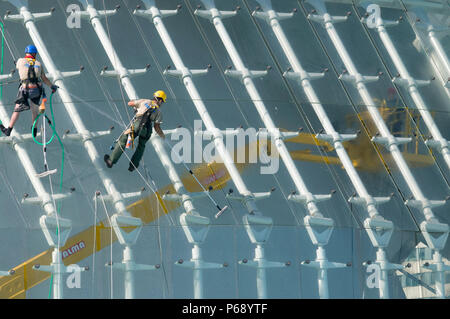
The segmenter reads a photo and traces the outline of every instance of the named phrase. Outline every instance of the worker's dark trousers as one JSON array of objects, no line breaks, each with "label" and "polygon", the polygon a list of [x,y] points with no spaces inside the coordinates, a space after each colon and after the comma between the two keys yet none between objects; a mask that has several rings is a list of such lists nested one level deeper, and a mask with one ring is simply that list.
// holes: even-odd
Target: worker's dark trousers
[{"label": "worker's dark trousers", "polygon": [[[136,129],[140,126],[140,118],[134,122],[134,128],[135,134],[134,132],[135,139],[134,144],[136,147],[136,140],[139,136],[138,144],[134,153],[131,159],[131,163],[137,168],[145,150],[145,146],[152,133],[151,126],[143,126],[140,130]],[[114,165],[117,162],[125,149],[127,140],[129,135],[123,134],[119,139],[115,146],[115,147],[111,154],[110,159]]]}]

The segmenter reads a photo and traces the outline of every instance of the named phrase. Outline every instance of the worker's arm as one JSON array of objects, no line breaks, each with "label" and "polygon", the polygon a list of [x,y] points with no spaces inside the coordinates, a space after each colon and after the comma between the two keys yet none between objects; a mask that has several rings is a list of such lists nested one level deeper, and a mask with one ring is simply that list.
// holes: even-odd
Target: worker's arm
[{"label": "worker's arm", "polygon": [[41,78],[44,83],[48,86],[51,87],[53,84],[51,82],[46,76],[44,72],[41,73]]},{"label": "worker's arm", "polygon": [[141,100],[132,100],[128,102],[128,106],[132,107],[136,107],[140,101]]},{"label": "worker's arm", "polygon": [[51,88],[53,94],[54,93],[55,93],[58,88],[59,87],[55,85],[51,83],[51,82],[46,76],[44,70],[42,70],[41,77],[42,81]]},{"label": "worker's arm", "polygon": [[165,136],[160,126],[160,123],[156,123],[155,122],[154,127],[155,130],[162,139],[165,139]]}]

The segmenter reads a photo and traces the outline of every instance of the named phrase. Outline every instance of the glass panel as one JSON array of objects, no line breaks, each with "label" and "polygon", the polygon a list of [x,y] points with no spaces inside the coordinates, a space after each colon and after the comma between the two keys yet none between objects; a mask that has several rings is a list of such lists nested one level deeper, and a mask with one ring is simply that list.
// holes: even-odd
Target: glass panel
[{"label": "glass panel", "polygon": [[[104,166],[103,157],[133,117],[133,110],[127,106],[129,98],[118,77],[107,78],[99,74],[104,70],[113,71],[113,66],[89,20],[81,20],[81,29],[67,26],[69,0],[29,0],[29,8],[32,13],[45,12],[55,5],[52,17],[36,21],[35,25],[59,72],[83,69],[79,76],[64,79],[64,83],[71,100],[63,100],[58,93],[52,99],[55,126],[64,146],[64,162],[62,167],[63,151],[56,139],[46,147],[45,158],[42,147],[31,141],[12,140],[1,136],[0,191],[3,248],[0,270],[16,269],[14,275],[0,277],[0,297],[51,298],[55,295],[50,274],[34,270],[33,265],[50,265],[52,252],[40,227],[40,218],[45,213],[40,202],[34,205],[27,204],[40,193],[71,195],[63,201],[45,205],[62,205],[58,216],[71,219],[72,228],[61,255],[66,266],[73,264],[89,267],[71,289],[67,284],[68,275],[63,276],[63,298],[125,298],[125,273],[117,268],[127,254],[108,221],[117,211],[105,188],[103,178],[126,197],[123,201],[130,214],[141,219],[143,226],[132,249],[135,263],[158,266],[153,270],[134,272],[134,298],[196,298],[195,273],[189,266],[196,255],[220,268],[202,270],[203,298],[256,298],[265,292],[256,284],[261,273],[252,264],[263,251],[266,261],[280,263],[265,272],[267,298],[318,298],[325,292],[319,289],[319,271],[311,266],[318,257],[339,263],[344,267],[326,271],[329,298],[379,298],[382,292],[369,267],[383,259],[383,250],[377,248],[363,223],[369,217],[365,208],[348,201],[355,193],[355,187],[332,144],[317,139],[316,134],[323,132],[325,118],[318,117],[318,107],[322,107],[333,129],[342,134],[358,133],[356,139],[342,143],[368,194],[377,197],[392,196],[388,203],[376,206],[381,215],[394,224],[394,230],[385,251],[387,261],[407,266],[403,271],[390,271],[388,275],[389,298],[434,298],[437,274],[424,265],[434,263],[432,251],[424,245],[425,239],[418,226],[424,219],[422,212],[403,203],[411,197],[411,191],[392,156],[383,146],[369,140],[378,133],[359,91],[341,75],[348,71],[325,29],[305,17],[312,9],[310,4],[294,0],[272,1],[276,12],[295,12],[292,18],[279,22],[303,68],[309,72],[326,72],[324,77],[310,83],[319,100],[312,103],[298,80],[283,76],[292,67],[270,25],[251,14],[261,2],[253,0],[216,1],[220,10],[240,9],[236,16],[222,20],[245,66],[254,71],[268,70],[268,75],[252,80],[275,126],[283,132],[300,132],[284,142],[308,190],[317,195],[334,193],[330,200],[317,203],[320,213],[334,221],[334,227],[324,246],[314,245],[304,221],[307,211],[304,206],[287,199],[297,186],[272,145],[250,139],[248,133],[265,127],[243,83],[224,74],[227,69],[234,70],[230,56],[212,24],[194,14],[201,0],[185,1],[176,16],[164,18],[163,22],[186,67],[193,69],[209,69],[206,75],[192,78],[212,121],[221,130],[243,128],[245,139],[223,139],[247,188],[254,193],[271,192],[271,197],[255,202],[263,216],[272,219],[272,225],[259,230],[247,224],[248,210],[242,202],[230,198],[238,192],[225,167],[218,158],[210,138],[205,138],[195,146],[194,131],[205,128],[195,104],[181,80],[162,73],[175,69],[167,48],[150,20],[132,15],[135,7],[146,8],[140,0],[123,0],[116,2],[92,1],[97,10],[120,8],[115,14],[100,20],[124,67],[131,69],[150,67],[145,74],[130,80],[139,97],[148,98],[159,88],[167,92],[168,100],[162,108],[164,129],[185,128],[186,140],[167,138],[173,147],[187,142],[186,168],[165,144],[166,151],[187,192],[202,194],[203,190],[188,170],[193,171],[213,200],[206,196],[193,201],[197,213],[208,218],[208,226],[191,227],[191,234],[182,225],[183,203],[159,199],[165,194],[174,192],[174,186],[150,140],[137,171],[130,173],[126,168],[136,148],[127,150],[112,170]],[[347,22],[334,25],[358,72],[364,75],[381,75],[379,81],[365,85],[390,132],[397,137],[412,137],[412,142],[399,147],[425,198],[442,201],[448,194],[450,173],[442,156],[425,144],[430,135],[422,117],[406,90],[391,81],[397,70],[375,31],[361,24],[364,8],[350,4],[326,3],[327,8],[332,15],[344,16],[351,12]],[[417,8],[406,2],[390,7],[382,6],[383,18],[394,19],[403,14],[403,23],[388,32],[412,76],[419,79],[436,78],[430,85],[419,89],[442,135],[448,139],[448,90],[441,85],[446,83],[445,63],[426,31],[419,26]],[[3,59],[3,74],[15,68],[14,61],[23,56],[23,48],[33,41],[24,25],[3,19],[5,39]],[[5,126],[12,114],[17,92],[18,77],[16,73],[2,87],[0,108]],[[80,126],[75,123],[77,117],[90,132],[113,130],[110,134],[80,142],[69,138]],[[40,180],[43,192],[24,169],[30,164],[37,173],[44,171],[44,162],[58,173]],[[428,2],[424,8],[429,20],[447,28],[450,23]],[[29,135],[31,124],[30,112],[23,112],[13,131]],[[449,223],[447,203],[432,210],[440,222]],[[176,9],[179,0],[157,0],[158,9]],[[16,15],[18,11],[11,2],[2,1],[0,11]],[[239,157],[256,149],[256,163]],[[31,162],[22,163],[18,156],[24,149]],[[216,204],[229,207],[218,219]],[[441,250],[444,263],[448,264],[448,248]],[[448,37],[438,39],[444,49],[448,48]],[[275,164],[275,171],[265,174],[261,170]],[[97,155],[100,167],[95,167],[91,159]],[[190,236],[194,236],[199,243],[197,251]],[[89,142],[95,147],[96,153],[85,147]],[[45,124],[47,141],[52,134]],[[47,117],[51,111],[47,102]]]}]

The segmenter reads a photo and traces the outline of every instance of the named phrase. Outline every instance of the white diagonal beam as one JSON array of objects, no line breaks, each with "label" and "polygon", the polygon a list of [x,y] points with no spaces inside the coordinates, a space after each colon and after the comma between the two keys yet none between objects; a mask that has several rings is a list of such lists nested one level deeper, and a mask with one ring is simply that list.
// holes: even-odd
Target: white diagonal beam
[{"label": "white diagonal beam", "polygon": [[[315,17],[319,19],[327,32],[329,37],[337,51],[349,74],[353,79],[351,83],[356,87],[380,134],[384,145],[391,154],[403,177],[414,197],[420,205],[417,205],[424,215],[425,220],[421,225],[421,230],[427,230],[427,227],[440,234],[439,238],[445,241],[448,236],[448,225],[439,223],[432,210],[430,201],[425,197],[411,172],[398,147],[399,141],[390,133],[369,92],[366,86],[364,78],[358,71],[344,45],[334,26],[332,17],[327,11],[324,1],[320,0],[309,0],[308,2],[312,4],[317,12],[313,15],[309,14],[307,18]],[[389,290],[387,285],[380,285],[380,298],[389,298]],[[388,278],[386,273],[390,267],[385,267],[381,269],[383,273],[382,278]],[[384,264],[386,261],[382,258],[378,261]],[[384,257],[385,253],[381,251],[379,256]],[[431,246],[435,244],[430,241],[428,244]],[[439,242],[441,248],[443,242]],[[431,239],[431,235],[427,238]]]},{"label": "white diagonal beam", "polygon": [[[243,217],[246,229],[253,243],[257,245],[259,256],[264,256],[263,251],[263,243],[268,239],[272,225],[272,219],[267,217],[263,217],[255,203],[256,199],[264,197],[249,191],[242,178],[224,144],[222,131],[216,127],[199,93],[196,88],[192,79],[195,74],[185,66],[172,40],[163,23],[162,18],[168,14],[169,10],[160,10],[157,8],[154,0],[144,0],[147,10],[137,10],[133,13],[149,18],[153,22],[176,68],[176,75],[180,76],[200,116],[208,131],[208,134],[212,134],[215,146],[227,169],[239,193],[236,198],[241,199],[249,212],[249,214]],[[265,276],[265,267],[260,267],[257,281],[258,285],[257,289],[259,298],[267,298],[267,290]],[[257,234],[254,230],[254,225],[264,226],[264,230]]]},{"label": "white diagonal beam", "polygon": [[402,86],[408,91],[423,119],[433,139],[432,141],[428,141],[425,143],[435,148],[441,153],[449,169],[450,169],[450,146],[448,141],[443,137],[432,116],[418,89],[420,81],[413,79],[410,75],[390,37],[386,29],[384,20],[382,19],[381,16],[377,18],[374,27],[399,73],[400,77],[394,78],[394,83],[398,82]]},{"label": "white diagonal beam", "polygon": [[[69,94],[65,86],[63,73],[58,70],[49,53],[35,25],[34,20],[50,16],[46,14],[34,14],[30,12],[26,4],[20,1],[8,0],[19,9],[19,14],[14,16],[4,17],[12,21],[19,21],[23,22],[46,67],[50,75],[53,79],[53,83],[59,87],[58,92],[61,98],[63,104],[79,134],[86,136],[90,136],[90,131],[85,126],[79,115]],[[124,218],[133,219],[127,210],[122,196],[115,186],[111,179],[107,175],[103,163],[99,161],[100,157],[94,144],[90,138],[85,138],[82,143],[106,190],[113,200],[113,205],[119,216],[123,216]]]},{"label": "white diagonal beam", "polygon": [[[269,133],[285,165],[290,176],[296,187],[298,194],[289,196],[288,199],[302,203],[307,210],[309,219],[305,221],[309,235],[316,244],[322,248],[321,252],[325,252],[324,246],[328,243],[334,224],[333,220],[329,218],[324,218],[316,205],[319,201],[329,199],[332,195],[314,195],[308,189],[285,145],[281,134],[279,130],[275,125],[253,81],[254,76],[260,76],[264,73],[252,71],[246,68],[227,31],[222,21],[223,17],[235,16],[236,10],[233,15],[227,12],[221,11],[216,8],[214,0],[202,0],[206,10],[197,10],[193,13],[204,18],[208,18],[214,26],[226,49],[232,61],[236,71],[227,71],[224,73],[234,76],[239,76],[249,95],[258,113]],[[328,289],[327,285],[323,285],[322,294],[322,298],[328,298]],[[326,227],[328,231],[324,232],[315,232],[315,226],[321,228]]]},{"label": "white diagonal beam", "polygon": [[[276,37],[292,68],[293,72],[288,72],[295,74],[294,78],[302,87],[309,101],[324,129],[326,134],[317,134],[318,139],[325,139],[333,145],[339,158],[359,197],[356,198],[352,196],[349,200],[350,202],[357,203],[366,208],[370,218],[368,224],[372,220],[378,221],[377,229],[370,227],[366,229],[375,247],[386,247],[389,243],[392,232],[394,226],[391,221],[384,220],[377,210],[377,205],[390,199],[390,197],[384,198],[372,197],[367,190],[359,175],[353,165],[342,143],[344,136],[336,132],[329,118],[311,84],[312,77],[305,71],[295,53],[280,24],[280,17],[292,17],[293,13],[289,14],[279,13],[273,9],[271,0],[257,0],[260,4],[263,12],[257,11],[253,12],[253,16],[264,19],[271,27]],[[319,266],[319,279],[319,284],[325,285],[326,281],[326,268],[322,269]],[[383,222],[383,229],[388,232],[388,236],[378,236],[381,224]],[[327,259],[325,253],[318,252],[317,259],[322,262]],[[287,72],[284,76],[288,76]]]}]

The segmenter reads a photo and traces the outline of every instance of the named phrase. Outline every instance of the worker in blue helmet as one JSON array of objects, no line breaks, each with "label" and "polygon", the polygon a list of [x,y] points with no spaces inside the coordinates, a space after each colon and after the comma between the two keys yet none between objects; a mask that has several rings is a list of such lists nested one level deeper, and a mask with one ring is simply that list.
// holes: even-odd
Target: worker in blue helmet
[{"label": "worker in blue helmet", "polygon": [[[0,123],[0,129],[6,136],[10,135],[15,123],[18,120],[20,112],[32,109],[32,121],[34,122],[39,112],[45,111],[45,109],[39,109],[40,102],[42,97],[45,97],[45,93],[42,82],[43,82],[50,87],[53,93],[55,93],[58,87],[55,85],[47,78],[40,62],[36,60],[37,48],[33,45],[28,45],[25,49],[25,57],[19,59],[16,63],[16,67],[18,71],[20,79],[19,89],[13,114],[10,121],[9,127],[7,129]],[[35,126],[33,133],[35,137],[37,133],[37,129]]]}]

